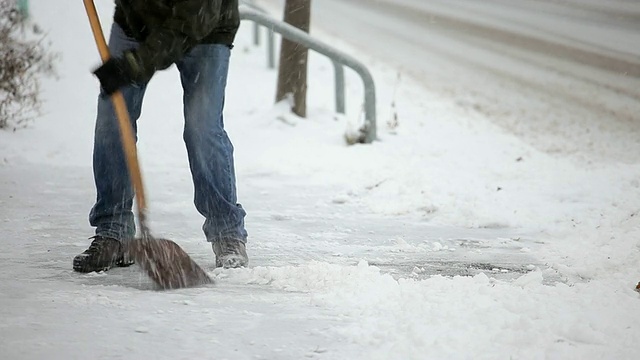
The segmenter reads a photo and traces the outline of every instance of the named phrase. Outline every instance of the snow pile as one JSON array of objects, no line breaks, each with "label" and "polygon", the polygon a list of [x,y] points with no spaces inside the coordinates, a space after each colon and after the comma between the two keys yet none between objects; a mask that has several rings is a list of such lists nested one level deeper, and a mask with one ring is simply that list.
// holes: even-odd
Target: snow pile
[{"label": "snow pile", "polygon": [[[483,274],[472,277],[458,277],[450,278],[435,276],[425,280],[402,279],[396,280],[363,261],[354,267],[345,267],[316,261],[299,267],[260,267],[245,271],[234,271],[229,275],[234,281],[270,286],[290,292],[310,292],[312,305],[332,308],[339,317],[354,320],[351,324],[334,330],[360,345],[364,351],[361,358],[383,359],[465,358],[472,353],[474,358],[493,359],[508,355],[514,358],[540,359],[551,358],[627,358],[637,348],[635,331],[630,331],[640,319],[640,314],[631,309],[638,309],[637,294],[623,281],[608,283],[597,281],[570,286],[560,283],[543,285],[543,272],[539,270],[523,275],[512,283],[493,280]],[[617,296],[594,297],[593,293],[611,293],[613,288]]]}]

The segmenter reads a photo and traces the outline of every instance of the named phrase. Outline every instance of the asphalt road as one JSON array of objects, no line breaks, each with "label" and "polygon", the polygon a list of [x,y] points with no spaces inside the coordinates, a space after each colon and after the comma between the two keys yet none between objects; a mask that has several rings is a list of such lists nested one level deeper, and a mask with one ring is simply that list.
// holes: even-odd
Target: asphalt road
[{"label": "asphalt road", "polygon": [[313,4],[312,31],[319,28],[318,36],[336,36],[356,48],[395,67],[406,78],[418,79],[428,89],[453,98],[460,105],[485,114],[490,120],[542,151],[563,155],[576,155],[580,159],[634,163],[640,160],[640,41],[640,1],[627,0],[436,0],[315,0]]}]

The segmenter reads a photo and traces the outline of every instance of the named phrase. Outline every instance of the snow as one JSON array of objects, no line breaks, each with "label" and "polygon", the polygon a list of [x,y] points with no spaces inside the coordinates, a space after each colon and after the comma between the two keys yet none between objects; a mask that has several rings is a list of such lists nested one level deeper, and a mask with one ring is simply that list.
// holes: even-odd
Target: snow
[{"label": "snow", "polygon": [[[99,60],[82,6],[63,7],[48,1],[32,1],[32,16],[48,31],[54,47],[62,56],[58,79],[44,81],[45,114],[26,130],[0,133],[0,247],[0,351],[6,359],[65,358],[360,359],[561,359],[635,359],[640,348],[640,298],[633,288],[640,279],[640,207],[640,155],[629,154],[625,161],[573,152],[581,138],[566,138],[558,151],[543,151],[447,94],[430,90],[416,78],[398,75],[400,70],[335,38],[334,43],[369,64],[377,84],[379,141],[371,145],[346,146],[343,135],[362,120],[361,81],[347,71],[347,115],[334,114],[332,64],[317,55],[311,55],[308,120],[287,113],[287,104],[273,104],[276,72],[266,69],[265,49],[252,46],[252,27],[244,24],[233,53],[224,120],[235,146],[239,196],[248,213],[250,268],[230,270],[214,269],[214,257],[200,230],[202,219],[192,206],[192,186],[182,139],[181,91],[175,69],[158,74],[149,86],[139,127],[139,147],[153,232],[176,241],[217,280],[214,286],[157,293],[136,266],[85,275],[73,273],[70,260],[87,246],[91,231],[86,218],[95,196],[91,171],[91,152],[97,83],[89,72]],[[105,30],[109,27],[112,2],[97,2]],[[550,137],[564,130],[560,122],[546,131]]]}]

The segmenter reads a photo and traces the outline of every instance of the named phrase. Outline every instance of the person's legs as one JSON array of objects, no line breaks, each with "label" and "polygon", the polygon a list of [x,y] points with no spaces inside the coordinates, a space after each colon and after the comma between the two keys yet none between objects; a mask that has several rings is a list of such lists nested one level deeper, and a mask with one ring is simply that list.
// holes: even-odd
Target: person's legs
[{"label": "person's legs", "polygon": [[[135,235],[135,226],[132,206],[134,193],[130,181],[126,165],[120,137],[118,121],[110,98],[101,93],[98,99],[97,114],[94,137],[93,162],[94,179],[97,193],[96,202],[90,211],[89,218],[90,224],[96,228],[94,240],[89,249],[74,258],[74,269],[83,272],[105,270],[117,264],[122,264],[121,241],[131,238]],[[122,89],[135,133],[136,129],[136,121],[140,115],[143,96],[146,88],[146,84],[141,86],[128,86]],[[117,57],[124,51],[137,47],[138,43],[133,39],[127,37],[118,25],[114,24],[111,30],[109,45],[111,56]]]},{"label": "person's legs", "polygon": [[[110,98],[101,93],[98,100],[98,108],[94,139],[93,162],[94,177],[97,194],[96,202],[90,213],[90,224],[96,228],[96,235],[122,240],[132,238],[135,234],[135,228],[134,217],[131,209],[134,195],[127,169],[119,131],[118,121]],[[127,86],[121,90],[126,102],[135,135],[137,129],[136,122],[140,115],[143,97],[147,84],[140,86]],[[139,46],[135,40],[127,37],[119,26],[115,24],[112,28],[109,44],[111,56],[116,57],[120,56],[122,52]]]},{"label": "person's legs", "polygon": [[[205,218],[203,229],[207,240],[222,250],[216,251],[216,255],[232,252],[244,251],[247,235],[244,224],[245,211],[237,202],[236,183],[233,154],[233,146],[224,128],[223,112],[226,82],[229,64],[230,48],[225,45],[211,44],[195,46],[177,65],[179,70],[184,91],[184,107],[185,123],[184,134],[195,191],[194,202],[197,209]],[[241,262],[240,266],[246,265],[246,261]]]}]

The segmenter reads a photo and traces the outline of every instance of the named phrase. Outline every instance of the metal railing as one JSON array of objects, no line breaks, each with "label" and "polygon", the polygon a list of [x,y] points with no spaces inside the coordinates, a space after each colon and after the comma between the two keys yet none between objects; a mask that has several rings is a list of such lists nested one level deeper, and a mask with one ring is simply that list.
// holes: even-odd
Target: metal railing
[{"label": "metal railing", "polygon": [[[275,69],[275,39],[274,32],[267,27],[267,64],[269,69]],[[266,15],[269,13],[262,7],[256,4],[255,4],[253,0],[240,0],[240,4],[249,7]],[[261,41],[260,32],[261,25],[254,21],[253,36],[254,45],[259,46]]]},{"label": "metal railing", "polygon": [[[343,66],[332,59],[332,64],[334,68],[335,90],[335,100],[336,112],[340,114],[345,114],[346,110],[345,109],[346,99],[344,71]],[[275,69],[275,46],[274,31],[265,26],[267,33],[267,65],[269,69]],[[240,3],[256,10],[266,15],[268,14],[268,11],[259,5],[255,4],[254,0],[240,0]],[[253,22],[254,25],[253,34],[254,45],[259,46],[261,41],[260,38],[260,31],[261,25],[256,22]]]},{"label": "metal railing", "polygon": [[[307,33],[287,23],[274,19],[267,15],[265,11],[254,5],[243,1],[243,5],[240,8],[240,16],[242,20],[249,20],[265,27],[272,33],[276,32],[287,39],[298,43],[331,59],[334,65],[336,89],[336,111],[344,114],[345,110],[344,72],[343,65],[351,68],[362,78],[364,90],[364,101],[365,123],[360,129],[360,136],[357,140],[362,143],[370,143],[376,140],[376,101],[375,84],[369,71],[362,63],[353,57],[330,46],[312,37]],[[254,29],[254,42],[259,43],[259,30]],[[274,53],[273,49],[269,52]]]}]

